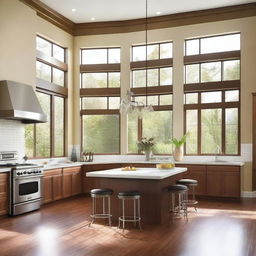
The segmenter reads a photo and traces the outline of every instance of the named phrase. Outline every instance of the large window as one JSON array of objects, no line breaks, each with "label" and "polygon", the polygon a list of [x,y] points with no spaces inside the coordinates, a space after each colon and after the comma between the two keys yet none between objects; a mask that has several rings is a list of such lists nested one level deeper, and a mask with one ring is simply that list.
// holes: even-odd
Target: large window
[{"label": "large window", "polygon": [[[143,137],[155,137],[156,145],[154,148],[154,154],[171,154],[172,148],[170,142],[172,135],[172,67],[173,63],[172,54],[172,42],[165,42],[161,43],[150,44],[146,46],[144,45],[137,45],[132,47],[132,61],[130,65],[131,68],[132,80],[131,90],[134,96],[134,100],[142,103],[152,105],[155,111],[142,116],[144,117],[140,120],[136,114],[128,114],[128,153],[138,153],[137,145],[136,142]],[[147,58],[147,64],[145,61]]]},{"label": "large window", "polygon": [[185,41],[185,50],[186,56],[184,57],[185,69],[185,83],[184,87],[185,95],[185,129],[189,134],[186,145],[186,154],[211,154],[238,155],[240,152],[240,134],[239,128],[240,126],[240,34],[232,34],[195,39],[190,39]]},{"label": "large window", "polygon": [[81,49],[81,63],[80,67],[81,79],[81,90],[80,88],[81,106],[82,132],[82,151],[91,151],[97,154],[120,154],[120,122],[119,118],[120,96],[120,48],[114,48],[85,49]]},{"label": "large window", "polygon": [[46,123],[31,125],[26,125],[25,130],[26,154],[30,157],[59,157],[65,155],[65,100],[68,96],[67,92],[66,83],[67,67],[65,53],[65,49],[54,43],[39,36],[36,37],[37,55],[36,67],[37,73],[37,83],[36,87],[37,91],[37,96],[44,112],[47,114],[47,121]]}]

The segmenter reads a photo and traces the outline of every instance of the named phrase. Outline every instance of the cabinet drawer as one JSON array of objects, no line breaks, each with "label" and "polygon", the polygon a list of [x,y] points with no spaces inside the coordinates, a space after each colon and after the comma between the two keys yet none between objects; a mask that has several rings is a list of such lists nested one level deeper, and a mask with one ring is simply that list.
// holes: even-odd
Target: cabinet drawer
[{"label": "cabinet drawer", "polygon": [[48,170],[44,171],[44,176],[48,176],[61,175],[62,173],[62,169],[60,168],[58,169]]},{"label": "cabinet drawer", "polygon": [[80,172],[81,168],[81,166],[77,166],[79,167],[73,167],[63,168],[63,174],[67,174],[71,173]]},{"label": "cabinet drawer", "polygon": [[233,166],[219,165],[215,165],[213,166],[207,166],[207,171],[220,172],[225,172],[223,171],[227,172],[225,171],[230,172],[238,172],[240,171],[240,167],[238,166]]}]

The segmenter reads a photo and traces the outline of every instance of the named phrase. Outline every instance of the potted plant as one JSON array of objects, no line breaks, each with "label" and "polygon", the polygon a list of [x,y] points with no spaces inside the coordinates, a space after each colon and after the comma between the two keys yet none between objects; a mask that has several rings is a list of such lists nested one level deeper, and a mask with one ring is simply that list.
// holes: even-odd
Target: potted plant
[{"label": "potted plant", "polygon": [[139,151],[143,151],[144,152],[146,157],[146,161],[149,161],[151,152],[153,147],[154,147],[155,144],[154,139],[153,137],[149,138],[143,137],[137,142],[138,149]]},{"label": "potted plant", "polygon": [[186,141],[187,135],[188,135],[187,133],[179,140],[175,138],[174,137],[171,141],[171,143],[176,146],[175,147],[173,152],[173,156],[175,161],[180,161],[182,160],[184,155],[183,150],[183,145]]}]

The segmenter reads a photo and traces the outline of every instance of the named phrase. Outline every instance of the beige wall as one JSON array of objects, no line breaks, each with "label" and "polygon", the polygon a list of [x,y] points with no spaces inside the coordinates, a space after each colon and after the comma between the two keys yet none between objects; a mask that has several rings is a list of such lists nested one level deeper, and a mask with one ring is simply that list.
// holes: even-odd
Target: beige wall
[{"label": "beige wall", "polygon": [[73,109],[73,97],[72,93],[73,77],[73,37],[67,33],[37,16],[35,11],[18,0],[0,0],[0,80],[12,80],[24,83],[29,84],[35,87],[36,83],[36,35],[37,33],[63,46],[68,48],[68,64],[69,68],[68,73],[68,85],[69,91],[67,121],[68,119],[68,129],[67,138],[69,149],[73,144],[73,115],[72,117]]},{"label": "beige wall", "polygon": [[[256,35],[255,31],[256,23],[256,17],[237,19],[225,21],[193,25],[173,28],[154,30],[150,31],[148,42],[155,42],[171,40],[175,43],[173,51],[174,59],[173,84],[174,94],[173,104],[174,108],[173,124],[174,137],[180,137],[183,133],[183,53],[183,43],[185,38],[197,37],[216,34],[235,32],[241,32],[241,96],[241,144],[252,144],[252,98],[251,93],[256,91],[256,74],[255,70],[256,62],[256,53],[255,49],[256,41]],[[75,37],[74,46],[74,114],[74,144],[80,144],[80,128],[79,105],[79,86],[80,82],[79,69],[79,50],[83,47],[97,47],[120,46],[122,51],[121,58],[121,81],[122,87],[121,94],[124,95],[130,83],[129,61],[130,53],[130,48],[132,44],[145,43],[145,32],[133,32],[135,33],[113,34],[105,35],[83,36]],[[242,178],[242,191],[251,191],[252,187],[251,160],[249,160],[245,166]],[[126,153],[127,143],[126,132],[127,126],[126,117],[121,117],[121,140],[122,146],[121,151],[122,155]]]},{"label": "beige wall", "polygon": [[35,49],[36,21],[37,16],[33,10],[29,8],[19,1],[15,0],[1,0],[0,5],[0,80],[12,80],[32,85],[33,87],[35,84],[35,73],[36,75],[35,62],[36,53]]}]

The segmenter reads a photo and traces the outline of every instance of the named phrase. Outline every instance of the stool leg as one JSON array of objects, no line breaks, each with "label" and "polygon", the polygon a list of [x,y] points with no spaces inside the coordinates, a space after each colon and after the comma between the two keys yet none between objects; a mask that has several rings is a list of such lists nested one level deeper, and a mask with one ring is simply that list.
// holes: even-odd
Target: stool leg
[{"label": "stool leg", "polygon": [[108,207],[109,221],[109,226],[111,226],[111,212],[110,208],[111,210],[110,199],[110,195],[108,198]]},{"label": "stool leg", "polygon": [[102,197],[103,203],[103,214],[105,214],[105,196]]},{"label": "stool leg", "polygon": [[92,225],[95,219],[94,215],[95,215],[96,210],[95,207],[96,209],[95,204],[95,199],[96,198],[92,197],[92,219],[89,225],[90,227]]},{"label": "stool leg", "polygon": [[[183,205],[184,217],[186,220],[187,221],[188,221],[187,210],[187,203],[183,201]],[[188,191],[184,192],[184,196],[186,196],[187,192]]]},{"label": "stool leg", "polygon": [[[193,201],[196,202],[195,193],[195,186],[192,186],[192,191]],[[197,208],[194,203],[194,208],[197,213]]]},{"label": "stool leg", "polygon": [[136,227],[136,211],[137,213],[136,208],[136,199],[133,200],[134,206],[134,227]]},{"label": "stool leg", "polygon": [[174,218],[175,210],[175,194],[173,193],[171,194],[172,200],[172,220]]},{"label": "stool leg", "polygon": [[125,224],[125,213],[124,206],[125,208],[124,199],[122,199],[122,207],[123,221],[122,219],[123,225],[123,230],[124,232]]},{"label": "stool leg", "polygon": [[140,205],[140,198],[138,198],[138,215],[139,221],[138,222],[140,230],[142,230],[141,225],[141,218]]}]

